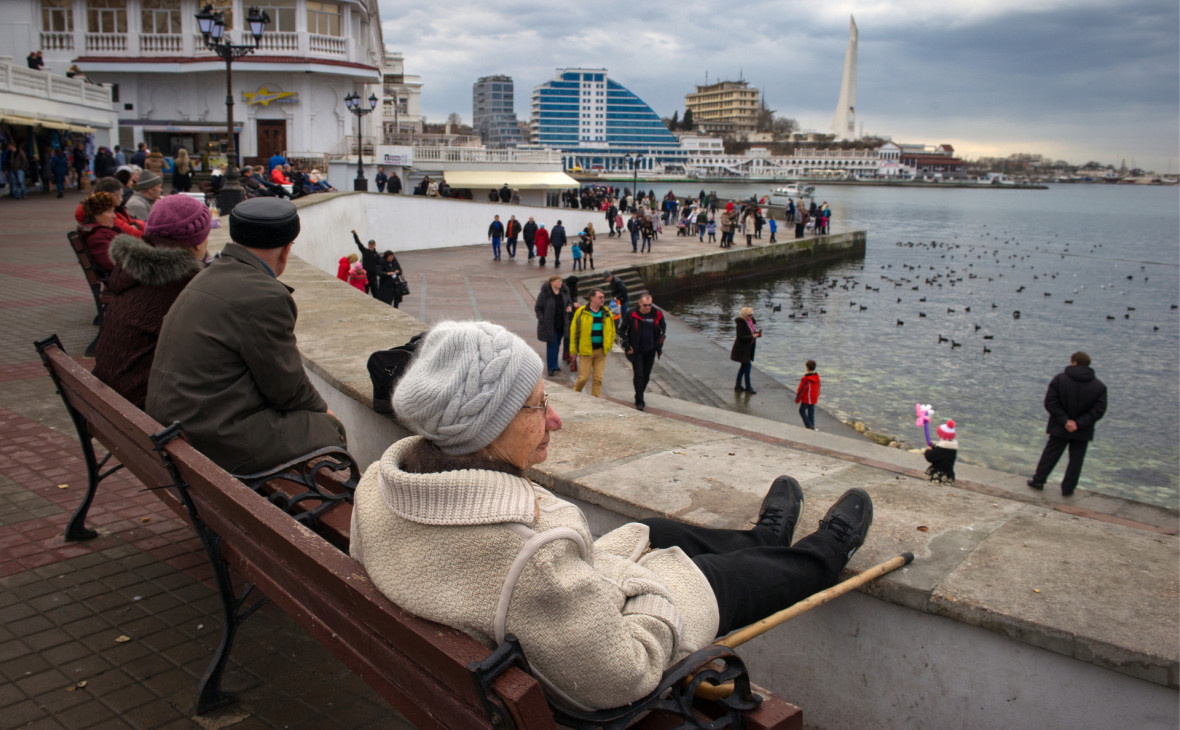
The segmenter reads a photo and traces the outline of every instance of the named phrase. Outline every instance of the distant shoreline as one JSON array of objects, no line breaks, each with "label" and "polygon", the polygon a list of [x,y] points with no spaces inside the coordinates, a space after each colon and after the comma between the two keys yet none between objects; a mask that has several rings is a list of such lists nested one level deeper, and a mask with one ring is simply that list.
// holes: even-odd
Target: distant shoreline
[{"label": "distant shoreline", "polygon": [[[1049,185],[1039,184],[986,184],[962,181],[935,182],[925,181],[898,181],[836,180],[826,179],[824,180],[800,180],[799,182],[826,186],[831,185],[879,187],[948,188],[1028,190],[1047,190]],[[796,181],[724,177],[714,178],[645,177],[640,175],[637,182],[651,185],[672,183],[681,184],[713,184],[724,183],[758,185],[784,185]],[[570,175],[581,184],[616,183],[632,183],[632,176],[591,176],[576,174]]]}]

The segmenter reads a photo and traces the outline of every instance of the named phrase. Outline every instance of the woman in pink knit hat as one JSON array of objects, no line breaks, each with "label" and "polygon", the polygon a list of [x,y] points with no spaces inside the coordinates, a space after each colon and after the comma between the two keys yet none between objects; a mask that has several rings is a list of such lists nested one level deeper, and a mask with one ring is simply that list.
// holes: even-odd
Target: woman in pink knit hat
[{"label": "woman in pink knit hat", "polygon": [[142,410],[146,399],[148,379],[162,322],[166,313],[185,286],[204,268],[208,237],[211,226],[211,213],[204,204],[184,195],[173,195],[159,200],[152,208],[141,240],[126,234],[117,235],[110,244],[110,256],[115,265],[106,287],[116,297],[107,307],[96,351],[95,375]]}]

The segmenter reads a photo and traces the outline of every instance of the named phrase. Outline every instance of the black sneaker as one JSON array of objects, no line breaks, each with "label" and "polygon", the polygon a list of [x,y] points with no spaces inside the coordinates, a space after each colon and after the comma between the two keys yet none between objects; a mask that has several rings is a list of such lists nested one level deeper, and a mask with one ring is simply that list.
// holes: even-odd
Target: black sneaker
[{"label": "black sneaker", "polygon": [[872,502],[867,492],[858,488],[853,488],[844,493],[831,507],[819,524],[819,530],[827,531],[840,543],[840,551],[847,563],[864,541],[872,521]]},{"label": "black sneaker", "polygon": [[1044,490],[1045,482],[1039,482],[1034,479],[1029,479],[1026,484],[1031,488],[1038,490]]},{"label": "black sneaker", "polygon": [[763,501],[758,521],[754,529],[764,528],[770,530],[778,542],[784,546],[791,544],[795,527],[802,509],[804,494],[798,481],[788,476],[784,475],[775,479]]}]

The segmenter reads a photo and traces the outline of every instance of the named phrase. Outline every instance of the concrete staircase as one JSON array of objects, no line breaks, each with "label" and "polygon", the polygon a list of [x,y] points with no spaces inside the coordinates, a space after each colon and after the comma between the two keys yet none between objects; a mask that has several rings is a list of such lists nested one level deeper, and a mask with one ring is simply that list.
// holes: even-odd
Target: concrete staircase
[{"label": "concrete staircase", "polygon": [[[578,292],[579,303],[584,303],[590,291],[597,289],[603,289],[609,299],[611,290],[601,273],[609,269],[600,266],[597,270],[580,271],[573,274],[579,277]],[[630,268],[615,268],[609,270],[627,286],[631,308],[636,306],[639,296],[644,293],[648,293],[646,285],[641,279],[637,271]]]}]

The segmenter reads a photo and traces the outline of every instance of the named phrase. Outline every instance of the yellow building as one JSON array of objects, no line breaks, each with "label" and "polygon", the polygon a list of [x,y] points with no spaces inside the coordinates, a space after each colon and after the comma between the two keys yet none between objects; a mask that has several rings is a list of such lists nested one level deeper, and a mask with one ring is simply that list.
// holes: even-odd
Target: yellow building
[{"label": "yellow building", "polygon": [[756,130],[761,103],[759,90],[748,86],[746,81],[722,81],[714,84],[696,86],[696,91],[686,95],[686,110],[692,112],[692,119],[695,126],[707,132],[738,135]]}]

